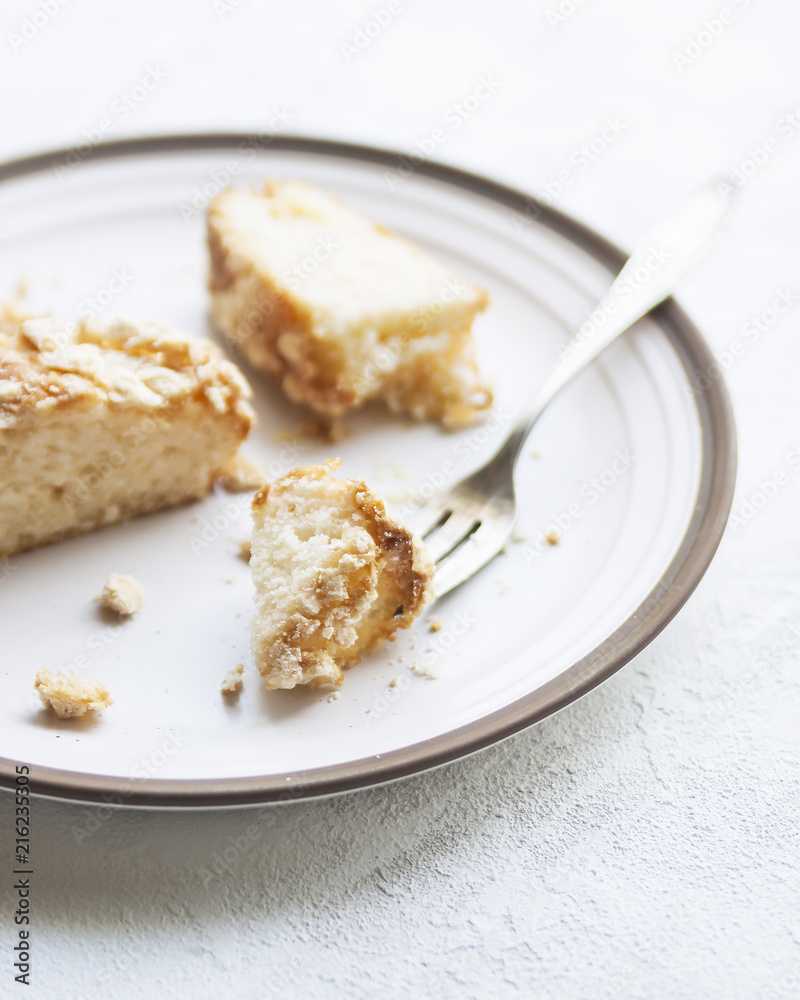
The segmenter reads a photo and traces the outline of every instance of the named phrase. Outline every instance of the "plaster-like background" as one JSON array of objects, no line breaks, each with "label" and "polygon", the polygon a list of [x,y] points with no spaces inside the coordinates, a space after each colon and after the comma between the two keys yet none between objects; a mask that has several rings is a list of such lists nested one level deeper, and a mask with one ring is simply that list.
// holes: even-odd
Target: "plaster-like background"
[{"label": "plaster-like background", "polygon": [[[23,46],[14,40],[39,0],[10,0],[0,12],[1,157],[81,140],[81,131],[112,113],[116,135],[211,128],[262,129],[278,108],[291,117],[291,130],[414,149],[485,76],[499,82],[490,98],[440,145],[437,156],[541,193],[570,171],[557,204],[626,246],[707,176],[764,161],[747,180],[729,233],[678,296],[719,352],[738,340],[747,346],[727,372],[741,433],[737,513],[781,470],[787,480],[765,507],[730,530],[708,575],[685,609],[647,651],[600,689],[554,719],[472,759],[397,786],[325,802],[243,812],[181,815],[105,812],[95,834],[81,839],[92,810],[49,802],[35,803],[34,984],[26,993],[13,982],[6,932],[0,966],[0,995],[40,998],[493,997],[765,1000],[800,996],[800,750],[798,746],[800,595],[797,467],[800,286],[800,117],[800,75],[796,50],[800,13],[791,0],[498,0],[494,3],[406,0],[366,49],[349,57],[342,47],[384,2],[141,0],[137,4],[70,0]],[[0,833],[2,927],[9,926],[12,803],[1,796]],[[153,64],[169,76],[126,118],[112,109]],[[581,145],[600,135],[608,118],[618,122],[618,136],[590,167],[579,167]],[[782,292],[793,302],[787,313],[757,336],[748,325]],[[13,609],[13,591],[1,588],[2,611]],[[687,47],[702,54],[678,66]],[[212,871],[227,850],[227,871]]]}]

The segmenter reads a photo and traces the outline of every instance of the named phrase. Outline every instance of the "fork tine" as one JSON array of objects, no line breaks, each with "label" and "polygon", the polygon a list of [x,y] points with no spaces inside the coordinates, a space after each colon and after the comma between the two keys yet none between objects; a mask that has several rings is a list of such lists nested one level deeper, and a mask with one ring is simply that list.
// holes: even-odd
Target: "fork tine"
[{"label": "fork tine", "polygon": [[463,545],[454,552],[437,562],[434,586],[436,597],[439,598],[472,576],[495,556],[507,541],[512,529],[513,522],[500,523],[489,520],[482,522],[480,527],[472,534]]},{"label": "fork tine", "polygon": [[432,559],[437,562],[444,557],[463,539],[467,537],[481,521],[474,514],[455,510],[441,527],[429,533],[425,540],[428,552]]},{"label": "fork tine", "polygon": [[454,508],[452,503],[444,502],[428,502],[415,516],[408,521],[409,525],[420,538],[426,538],[437,529],[445,517],[449,517],[452,513]]}]

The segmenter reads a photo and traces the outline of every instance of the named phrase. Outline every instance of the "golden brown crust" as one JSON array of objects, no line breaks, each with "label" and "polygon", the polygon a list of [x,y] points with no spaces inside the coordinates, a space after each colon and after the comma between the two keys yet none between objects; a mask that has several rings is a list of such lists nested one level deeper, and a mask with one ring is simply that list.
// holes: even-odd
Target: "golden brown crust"
[{"label": "golden brown crust", "polygon": [[257,491],[252,502],[252,507],[254,510],[259,507],[265,505],[268,499],[270,491],[270,485],[266,484]]},{"label": "golden brown crust", "polygon": [[221,236],[210,222],[214,208],[214,202],[212,202],[208,214],[207,238],[210,260],[209,283],[209,290],[213,292],[229,288],[235,282],[235,276],[228,266],[228,253]]},{"label": "golden brown crust", "polygon": [[364,481],[354,484],[356,501],[371,523],[370,531],[385,564],[391,566],[398,599],[397,608],[402,608],[402,612],[394,614],[369,649],[375,648],[392,635],[395,631],[409,627],[430,599],[433,584],[434,570],[427,557],[421,558],[420,543],[409,529],[388,515],[383,500],[373,493]]}]

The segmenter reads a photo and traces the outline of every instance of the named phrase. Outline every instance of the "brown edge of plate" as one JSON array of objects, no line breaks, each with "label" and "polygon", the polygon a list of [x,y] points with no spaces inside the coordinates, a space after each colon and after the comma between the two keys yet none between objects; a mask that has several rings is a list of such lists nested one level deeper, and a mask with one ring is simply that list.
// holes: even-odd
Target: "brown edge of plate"
[{"label": "brown edge of plate", "polygon": [[[375,757],[289,774],[206,780],[123,780],[31,765],[30,791],[37,795],[78,802],[150,808],[207,808],[278,803],[322,797],[387,783],[442,766],[508,738],[565,707],[603,682],[646,647],[681,609],[705,573],[722,538],[732,504],[736,473],[736,432],[729,395],[722,379],[717,379],[695,398],[701,429],[703,462],[695,509],[681,545],[660,581],[638,608],[612,635],[555,679],[506,707],[449,733]],[[396,169],[410,158],[395,151],[359,144],[300,136],[219,132],[141,137],[106,142],[94,146],[82,162],[135,155],[234,149],[246,143],[259,152],[280,151],[359,161]],[[417,175],[466,190],[518,213],[558,233],[616,273],[627,259],[623,251],[583,224],[520,190],[443,163],[421,160],[413,166]],[[692,377],[714,362],[713,354],[686,313],[670,297],[651,314],[674,347],[686,372]],[[0,163],[0,182],[40,172],[67,158],[73,150],[59,149]],[[0,758],[0,788],[14,789],[18,761]]]}]

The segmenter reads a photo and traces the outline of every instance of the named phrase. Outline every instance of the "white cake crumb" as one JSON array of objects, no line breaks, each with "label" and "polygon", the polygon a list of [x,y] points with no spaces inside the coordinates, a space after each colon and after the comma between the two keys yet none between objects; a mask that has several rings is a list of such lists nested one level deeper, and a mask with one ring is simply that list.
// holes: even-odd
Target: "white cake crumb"
[{"label": "white cake crumb", "polygon": [[329,695],[327,701],[331,703],[339,699],[340,695],[340,691],[336,690]]},{"label": "white cake crumb", "polygon": [[100,682],[91,678],[68,677],[61,673],[54,674],[46,669],[41,669],[36,673],[34,686],[45,708],[50,708],[61,719],[80,717],[90,710],[100,710],[113,704],[107,688]]},{"label": "white cake crumb", "polygon": [[108,576],[101,594],[95,599],[106,608],[122,616],[132,616],[141,608],[144,597],[144,590],[132,576],[113,573]]},{"label": "white cake crumb", "polygon": [[443,628],[444,624],[444,620],[440,617],[432,620],[429,625],[429,631],[434,633],[439,631]]},{"label": "white cake crumb", "polygon": [[389,686],[390,688],[394,688],[398,685],[400,680],[399,676],[396,676],[391,679]]},{"label": "white cake crumb", "polygon": [[237,664],[234,668],[227,672],[221,684],[221,692],[225,694],[230,694],[238,692],[242,688],[244,667],[243,664]]},{"label": "white cake crumb", "polygon": [[249,563],[251,558],[251,540],[244,540],[239,543],[240,556],[245,562]]},{"label": "white cake crumb", "polygon": [[382,491],[384,497],[386,501],[397,506],[408,504],[414,499],[414,495],[409,489],[397,489],[389,488]]},{"label": "white cake crumb", "polygon": [[545,535],[545,539],[549,545],[554,546],[558,544],[561,538],[560,534],[557,530],[551,529]]},{"label": "white cake crumb", "polygon": [[432,660],[429,662],[420,662],[415,660],[408,668],[414,675],[428,679],[436,679],[439,675]]},{"label": "white cake crumb", "polygon": [[375,478],[378,480],[397,479],[408,480],[409,478],[407,471],[400,463],[378,457],[374,461],[376,472]]}]

